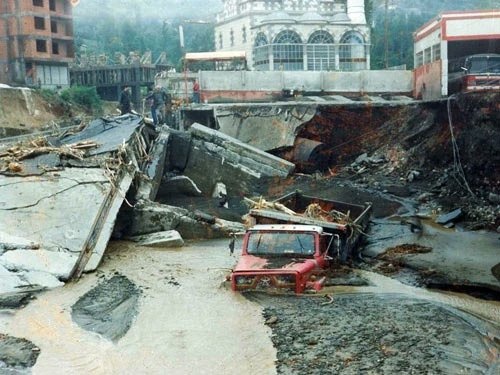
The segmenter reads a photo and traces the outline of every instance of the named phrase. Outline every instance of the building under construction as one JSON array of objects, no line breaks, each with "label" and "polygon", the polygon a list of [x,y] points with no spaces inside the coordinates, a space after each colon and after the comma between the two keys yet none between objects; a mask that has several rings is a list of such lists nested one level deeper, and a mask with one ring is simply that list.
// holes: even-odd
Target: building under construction
[{"label": "building under construction", "polygon": [[73,61],[74,55],[72,5],[70,0],[1,0],[0,5],[0,83],[45,87],[50,88],[69,86],[69,64]]}]

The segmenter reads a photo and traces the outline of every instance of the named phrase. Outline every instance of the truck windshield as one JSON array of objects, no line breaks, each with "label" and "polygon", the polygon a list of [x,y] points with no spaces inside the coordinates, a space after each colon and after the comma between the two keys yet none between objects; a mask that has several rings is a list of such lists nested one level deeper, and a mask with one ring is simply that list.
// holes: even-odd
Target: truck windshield
[{"label": "truck windshield", "polygon": [[468,68],[470,73],[482,74],[491,73],[500,73],[500,56],[475,56],[470,58],[469,62],[469,66]]},{"label": "truck windshield", "polygon": [[248,246],[247,250],[249,254],[258,255],[284,255],[307,256],[313,255],[315,251],[315,246],[314,235],[310,233],[278,232],[255,232],[249,234]]}]

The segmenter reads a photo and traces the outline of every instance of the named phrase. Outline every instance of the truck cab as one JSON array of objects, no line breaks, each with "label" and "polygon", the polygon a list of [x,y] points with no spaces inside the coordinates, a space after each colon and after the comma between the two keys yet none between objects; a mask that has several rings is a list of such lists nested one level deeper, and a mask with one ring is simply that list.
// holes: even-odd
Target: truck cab
[{"label": "truck cab", "polygon": [[247,230],[243,239],[243,247],[240,259],[231,276],[232,289],[240,291],[249,290],[287,290],[302,293],[308,289],[317,291],[321,289],[325,281],[324,270],[328,267],[330,259],[329,252],[330,247],[334,245],[335,236],[329,233],[325,233],[322,227],[311,225],[277,224],[275,225],[256,225]]}]

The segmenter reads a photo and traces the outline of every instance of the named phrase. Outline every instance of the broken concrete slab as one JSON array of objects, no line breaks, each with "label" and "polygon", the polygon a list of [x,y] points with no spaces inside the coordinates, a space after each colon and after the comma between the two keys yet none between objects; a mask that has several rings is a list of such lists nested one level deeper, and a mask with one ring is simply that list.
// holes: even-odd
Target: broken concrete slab
[{"label": "broken concrete slab", "polygon": [[[221,147],[239,156],[235,161],[254,169],[265,175],[274,176],[286,177],[295,170],[293,164],[266,152],[242,142],[219,131],[211,129],[199,124],[193,124],[189,130],[195,139],[200,139]],[[215,150],[219,150],[216,146]]]},{"label": "broken concrete slab", "polygon": [[18,274],[10,272],[10,271],[0,264],[0,296],[4,294],[11,293],[20,292],[20,286],[24,283],[21,279]]},{"label": "broken concrete slab", "polygon": [[139,199],[144,199],[155,200],[160,186],[162,182],[162,178],[164,173],[166,159],[169,140],[169,134],[167,130],[163,129],[158,136],[154,146],[149,154],[149,160],[146,165],[145,170],[145,177],[140,180],[137,197]]},{"label": "broken concrete slab", "polygon": [[460,208],[445,214],[441,215],[436,219],[436,223],[439,224],[444,225],[456,220],[462,216],[462,211]]},{"label": "broken concrete slab", "polygon": [[40,248],[40,244],[24,238],[11,235],[0,230],[0,255],[9,250],[24,249],[30,249],[32,250]]},{"label": "broken concrete slab", "polygon": [[[242,106],[233,105],[229,106],[215,106],[215,114],[219,127],[219,131],[252,146],[265,151],[285,147],[290,147],[294,145],[296,135],[299,127],[311,119],[316,114],[316,106],[311,104],[303,105],[295,103],[276,103],[271,105],[259,106],[246,105]],[[261,136],[263,134],[267,135],[265,137]]]},{"label": "broken concrete slab", "polygon": [[59,155],[55,154],[44,154],[33,158],[25,160],[19,163],[19,170],[14,173],[9,173],[8,171],[4,171],[1,173],[7,175],[24,176],[28,176],[41,175],[45,174],[49,170],[58,170],[61,166],[61,159]]},{"label": "broken concrete slab", "polygon": [[7,231],[10,235],[24,238],[29,241],[40,244],[46,249],[50,250],[67,249],[74,251],[81,248],[82,242],[88,235],[89,229],[101,207],[102,201],[112,188],[109,180],[104,170],[96,169],[68,169],[62,171],[48,173],[42,177],[10,177],[0,176],[0,219],[3,231]]},{"label": "broken concrete slab", "polygon": [[136,242],[139,246],[154,247],[162,248],[181,247],[185,244],[180,234],[174,230],[169,231],[159,232],[140,236],[129,238],[131,241]]},{"label": "broken concrete slab", "polygon": [[[10,281],[17,283],[16,288],[22,288],[35,284],[44,288],[59,286],[60,281],[79,275],[85,270],[94,270],[101,260],[112,232],[116,217],[128,191],[135,173],[139,168],[138,159],[142,163],[149,148],[146,139],[151,139],[151,134],[147,133],[140,117],[131,115],[112,119],[101,119],[94,121],[81,132],[51,139],[49,148],[45,142],[19,144],[16,148],[2,155],[2,162],[22,161],[43,169],[43,173],[26,176],[12,176],[0,175],[0,219],[2,230],[12,238],[22,238],[15,241],[15,246],[10,245],[11,241],[3,241],[10,250],[0,255],[0,264],[10,271],[8,276]],[[46,169],[42,163],[50,163]],[[31,251],[31,247],[42,249]]]},{"label": "broken concrete slab", "polygon": [[132,237],[142,235],[159,232],[174,230],[178,231],[184,239],[219,238],[227,237],[232,232],[245,230],[243,224],[216,219],[214,223],[210,223],[204,220],[197,219],[195,213],[183,208],[165,205],[153,202],[139,202],[130,214],[130,221],[124,230],[128,236]]},{"label": "broken concrete slab", "polygon": [[25,281],[27,285],[31,288],[35,287],[45,289],[50,289],[62,286],[64,285],[64,282],[61,282],[58,278],[51,274],[47,272],[42,272],[33,271],[21,273],[20,277]]},{"label": "broken concrete slab", "polygon": [[112,234],[121,206],[128,191],[133,181],[133,177],[132,173],[126,172],[119,183],[119,186],[111,191],[107,198],[102,212],[106,219],[99,222],[99,226],[94,227],[94,230],[99,233],[97,240],[93,245],[93,249],[85,264],[84,272],[90,272],[95,271],[99,265],[103,257]]},{"label": "broken concrete slab", "polygon": [[19,250],[9,251],[0,257],[0,262],[7,270],[16,272],[25,271],[45,272],[50,274],[61,280],[68,280],[78,257],[74,253],[50,251],[39,249],[41,250]]},{"label": "broken concrete slab", "polygon": [[294,164],[241,142],[220,132],[194,123],[190,129],[192,140],[189,158],[184,174],[193,179],[201,190],[208,194],[213,191],[216,184],[220,182],[226,185],[229,195],[235,195],[250,194],[255,192],[260,180],[267,177],[274,177],[283,178],[288,176],[295,168]]},{"label": "broken concrete slab", "polygon": [[99,146],[89,151],[89,155],[98,155],[116,151],[126,142],[131,141],[142,123],[142,117],[137,115],[129,114],[122,116],[110,118],[100,118],[93,121],[80,132],[66,136],[60,139],[54,144],[57,146],[64,144],[66,145],[76,143],[85,140],[94,140]]}]

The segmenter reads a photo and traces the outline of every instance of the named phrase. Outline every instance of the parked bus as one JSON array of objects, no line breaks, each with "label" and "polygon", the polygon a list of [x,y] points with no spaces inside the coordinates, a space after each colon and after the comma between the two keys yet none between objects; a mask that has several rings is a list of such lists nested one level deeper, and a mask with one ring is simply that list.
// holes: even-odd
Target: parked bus
[{"label": "parked bus", "polygon": [[486,91],[500,90],[500,54],[478,54],[463,57],[458,59],[450,60],[448,70],[448,93],[451,94],[462,91],[464,92],[477,91]]}]

